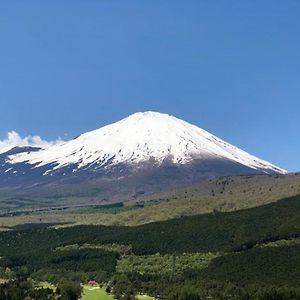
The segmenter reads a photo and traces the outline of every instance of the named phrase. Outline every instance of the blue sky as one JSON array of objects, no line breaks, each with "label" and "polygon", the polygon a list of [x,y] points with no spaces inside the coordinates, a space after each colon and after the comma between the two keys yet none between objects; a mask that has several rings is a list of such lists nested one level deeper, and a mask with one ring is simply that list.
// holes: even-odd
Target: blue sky
[{"label": "blue sky", "polygon": [[298,0],[205,1],[149,0],[67,0],[36,1],[28,0],[1,0],[0,8],[0,139],[4,139],[8,131],[15,130],[22,136],[37,135],[49,140],[59,137],[66,139],[117,120],[137,111],[151,110],[169,113],[197,125],[253,154],[290,170],[300,170],[300,138],[300,4]]}]

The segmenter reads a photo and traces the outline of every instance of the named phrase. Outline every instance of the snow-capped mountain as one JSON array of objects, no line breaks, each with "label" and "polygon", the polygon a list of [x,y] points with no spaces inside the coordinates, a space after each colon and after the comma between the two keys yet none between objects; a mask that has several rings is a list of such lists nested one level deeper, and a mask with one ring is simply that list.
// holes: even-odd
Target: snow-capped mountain
[{"label": "snow-capped mountain", "polygon": [[222,140],[202,129],[170,115],[154,112],[145,112],[134,114],[117,122],[83,134],[72,140],[42,149],[31,149],[26,148],[1,154],[0,181],[12,184],[16,182],[24,184],[30,177],[30,182],[48,182],[62,180],[81,181],[92,178],[113,178],[118,179],[138,174],[142,177],[144,173],[151,173],[152,179],[164,177],[163,182],[185,182],[225,175],[250,174],[261,174],[286,173],[286,171],[254,156]]},{"label": "snow-capped mountain", "polygon": [[52,165],[43,175],[49,174],[54,170],[70,165],[76,165],[72,172],[85,167],[100,166],[108,167],[122,163],[133,165],[152,160],[159,164],[166,159],[170,159],[175,164],[185,164],[195,159],[220,158],[231,160],[256,170],[262,170],[265,172],[272,172],[285,173],[286,171],[267,162],[259,159],[229,144],[204,130],[172,116],[165,114],[154,112],[145,112],[143,113],[136,113],[120,121],[93,131],[85,133],[73,140],[35,152],[28,152],[10,156],[8,159],[11,164],[22,163],[27,163],[39,167],[47,165]]}]

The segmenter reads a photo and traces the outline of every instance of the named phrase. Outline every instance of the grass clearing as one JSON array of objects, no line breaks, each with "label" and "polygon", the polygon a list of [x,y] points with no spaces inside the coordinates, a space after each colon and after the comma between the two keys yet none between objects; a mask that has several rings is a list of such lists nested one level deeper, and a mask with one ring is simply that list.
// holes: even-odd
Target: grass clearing
[{"label": "grass clearing", "polygon": [[265,243],[255,246],[259,248],[272,247],[281,247],[292,246],[299,245],[300,243],[300,238],[293,238],[289,239],[285,239],[279,240],[272,242]]},{"label": "grass clearing", "polygon": [[105,291],[105,288],[95,287],[88,285],[84,285],[83,288],[83,295],[81,299],[84,300],[100,300],[98,299],[105,300],[113,300],[113,296],[111,294],[107,294]]},{"label": "grass clearing", "polygon": [[54,291],[56,290],[56,286],[48,282],[40,282],[37,287],[37,288],[40,287],[46,289],[48,288]]},{"label": "grass clearing", "polygon": [[136,299],[139,300],[153,300],[156,298],[146,295],[145,295],[140,294],[136,296]]},{"label": "grass clearing", "polygon": [[[82,300],[112,300],[114,299],[112,294],[107,294],[105,291],[105,287],[94,286],[88,285],[83,285],[83,293],[81,299]],[[38,286],[39,287],[41,287],[45,289],[47,288],[51,289],[55,291],[56,290],[56,286],[47,282],[40,282]],[[153,300],[156,299],[148,295],[140,294],[136,296],[136,300]],[[1,280],[0,278],[0,283],[3,283],[7,280]]]}]

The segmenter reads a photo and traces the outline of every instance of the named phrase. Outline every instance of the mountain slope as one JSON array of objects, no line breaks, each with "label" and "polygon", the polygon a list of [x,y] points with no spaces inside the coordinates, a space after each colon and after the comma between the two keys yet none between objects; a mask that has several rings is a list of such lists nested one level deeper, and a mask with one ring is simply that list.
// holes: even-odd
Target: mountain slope
[{"label": "mountain slope", "polygon": [[[143,113],[136,113],[122,120],[93,131],[87,132],[72,140],[42,149],[20,149],[0,155],[1,162],[0,171],[0,187],[11,186],[25,188],[33,188],[37,195],[42,191],[36,188],[45,185],[48,194],[55,195],[58,185],[81,184],[81,191],[88,189],[90,182],[94,183],[101,191],[93,196],[93,200],[108,199],[112,201],[129,198],[137,194],[143,193],[147,194],[158,191],[162,191],[177,186],[182,186],[197,181],[209,178],[230,175],[287,173],[286,171],[271,164],[255,157],[222,140],[202,129],[169,115],[153,112],[145,112]],[[70,190],[66,187],[65,194],[70,196]]]}]

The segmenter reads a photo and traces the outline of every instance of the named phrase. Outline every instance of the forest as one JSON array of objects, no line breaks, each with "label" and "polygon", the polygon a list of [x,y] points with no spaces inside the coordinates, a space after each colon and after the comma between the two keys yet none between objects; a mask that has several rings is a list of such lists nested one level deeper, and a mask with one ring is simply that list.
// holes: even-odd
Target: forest
[{"label": "forest", "polygon": [[[49,225],[28,224],[0,233],[0,277],[6,281],[0,287],[0,299],[7,299],[2,297],[3,291],[11,291],[17,286],[16,282],[22,278],[36,282],[49,282],[59,287],[72,282],[77,286],[90,280],[94,280],[106,286],[107,290],[112,292],[116,299],[134,299],[135,295],[142,292],[163,299],[204,299],[208,297],[215,299],[300,299],[300,212],[300,195],[270,204],[254,208],[232,212],[190,216],[133,227],[121,226],[83,226],[65,227],[56,229]],[[36,296],[28,299],[50,299],[54,297],[64,299],[72,299],[49,293],[48,298],[40,298]]]}]

